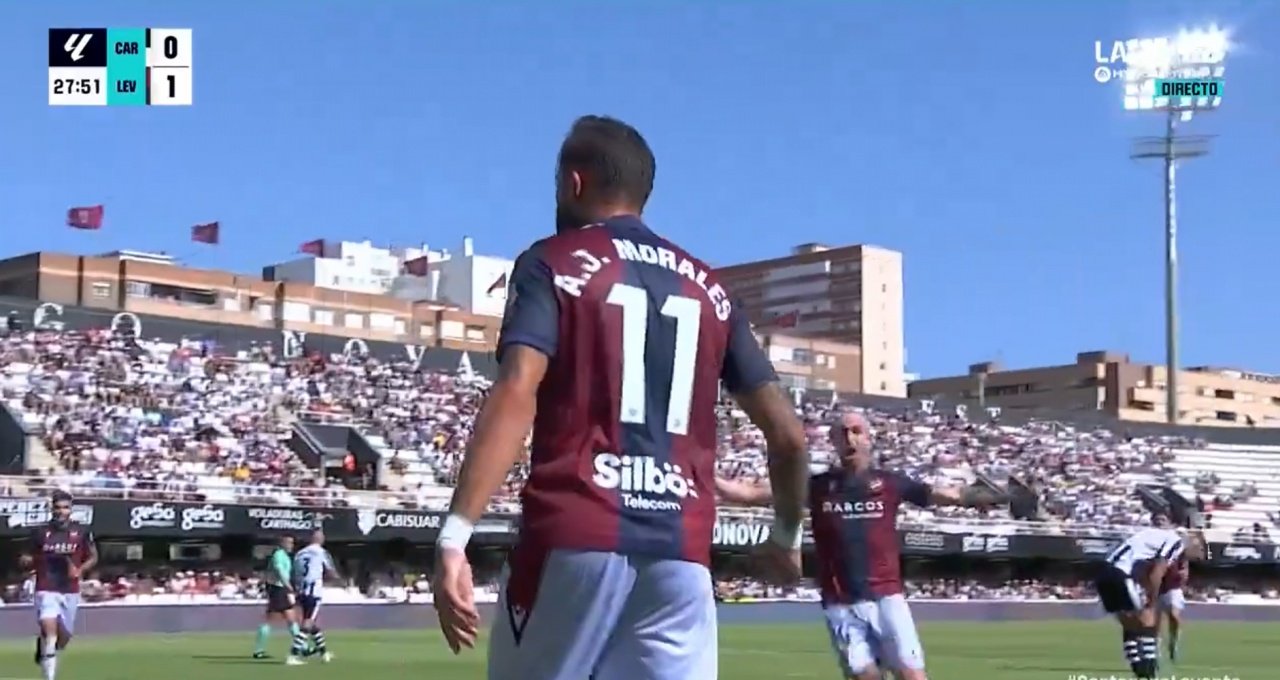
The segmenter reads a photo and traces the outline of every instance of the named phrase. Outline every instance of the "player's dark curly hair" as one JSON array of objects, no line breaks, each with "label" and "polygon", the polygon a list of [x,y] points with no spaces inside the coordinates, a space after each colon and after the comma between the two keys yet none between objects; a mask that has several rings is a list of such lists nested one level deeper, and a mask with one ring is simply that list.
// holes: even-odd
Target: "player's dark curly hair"
[{"label": "player's dark curly hair", "polygon": [[69,502],[73,502],[73,496],[69,493],[63,490],[54,490],[50,496],[50,503]]},{"label": "player's dark curly hair", "polygon": [[561,148],[559,159],[560,168],[581,172],[587,180],[589,194],[596,200],[622,200],[637,208],[643,208],[652,192],[656,171],[656,160],[644,137],[634,128],[620,120],[603,116],[587,115],[576,120]]}]

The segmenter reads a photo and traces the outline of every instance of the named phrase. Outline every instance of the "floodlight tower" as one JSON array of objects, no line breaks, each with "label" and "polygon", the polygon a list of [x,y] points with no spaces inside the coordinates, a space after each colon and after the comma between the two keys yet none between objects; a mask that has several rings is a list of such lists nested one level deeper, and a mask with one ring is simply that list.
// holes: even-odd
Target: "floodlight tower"
[{"label": "floodlight tower", "polygon": [[1222,80],[1229,37],[1214,24],[1208,28],[1180,32],[1176,37],[1137,41],[1142,48],[1129,54],[1126,62],[1124,106],[1126,110],[1159,111],[1165,116],[1165,130],[1162,136],[1136,139],[1129,157],[1135,159],[1161,159],[1164,163],[1164,230],[1165,264],[1164,279],[1166,374],[1166,419],[1171,425],[1179,422],[1178,370],[1179,366],[1177,275],[1178,271],[1177,241],[1176,176],[1178,161],[1205,155],[1209,150],[1209,135],[1178,135],[1178,124],[1188,122],[1195,113],[1217,110],[1221,103],[1221,96],[1159,96],[1156,81],[1163,79]]}]

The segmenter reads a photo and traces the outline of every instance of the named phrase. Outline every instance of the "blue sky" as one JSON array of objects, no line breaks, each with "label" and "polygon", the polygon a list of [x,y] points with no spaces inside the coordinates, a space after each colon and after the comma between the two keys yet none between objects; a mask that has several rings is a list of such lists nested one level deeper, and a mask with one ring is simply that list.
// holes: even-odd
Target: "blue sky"
[{"label": "blue sky", "polygon": [[[300,242],[325,237],[456,248],[464,234],[475,237],[478,251],[511,257],[553,228],[553,167],[556,148],[574,116],[604,112],[632,122],[647,136],[659,159],[658,185],[647,217],[655,228],[716,265],[776,256],[799,242],[872,243],[904,251],[909,370],[928,376],[962,372],[969,363],[996,356],[1011,366],[1070,362],[1077,351],[1106,348],[1129,352],[1136,360],[1163,360],[1161,169],[1126,158],[1131,137],[1160,132],[1160,120],[1122,112],[1118,90],[1093,82],[1093,41],[1163,33],[1213,20],[1233,29],[1242,48],[1229,61],[1223,110],[1192,122],[1191,131],[1218,135],[1211,155],[1191,162],[1181,173],[1182,334],[1184,363],[1228,365],[1280,374],[1276,212],[1280,172],[1279,2],[1004,2],[490,2],[161,2],[9,0],[0,31],[10,62],[0,103],[0,190],[4,255],[40,250],[92,253],[123,247],[169,251],[197,266],[257,273],[261,265],[290,258]],[[195,106],[185,109],[49,108],[45,97],[47,27],[193,27]],[[68,206],[105,203],[108,225],[98,234],[63,227]],[[187,242],[189,225],[215,220],[224,224],[222,247],[204,249]]]}]

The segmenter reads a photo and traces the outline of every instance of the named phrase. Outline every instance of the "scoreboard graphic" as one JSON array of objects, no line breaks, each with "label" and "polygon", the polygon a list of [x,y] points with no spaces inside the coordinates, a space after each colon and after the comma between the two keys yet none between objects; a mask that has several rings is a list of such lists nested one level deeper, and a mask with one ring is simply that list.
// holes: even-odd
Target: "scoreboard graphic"
[{"label": "scoreboard graphic", "polygon": [[49,106],[189,106],[193,104],[192,55],[192,28],[50,28],[48,39]]}]

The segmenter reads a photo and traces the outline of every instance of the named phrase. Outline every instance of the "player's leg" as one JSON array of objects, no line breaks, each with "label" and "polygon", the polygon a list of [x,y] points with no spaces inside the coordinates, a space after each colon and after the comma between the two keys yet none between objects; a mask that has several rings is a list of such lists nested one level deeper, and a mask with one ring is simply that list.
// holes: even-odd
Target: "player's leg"
[{"label": "player's leg", "polygon": [[880,677],[877,656],[879,642],[870,623],[874,605],[868,601],[851,605],[831,605],[823,610],[825,623],[844,678],[851,680],[876,680]]},{"label": "player's leg", "polygon": [[1181,588],[1171,590],[1163,595],[1161,599],[1161,608],[1168,622],[1168,653],[1171,661],[1176,662],[1178,656],[1182,623],[1182,615],[1185,608],[1185,596]]},{"label": "player's leg", "polygon": [[284,616],[291,639],[291,645],[289,654],[286,658],[286,665],[300,665],[304,663],[303,659],[309,644],[307,635],[303,633],[300,622],[299,608],[286,592],[285,598],[289,606],[284,612]]},{"label": "player's leg", "polygon": [[288,601],[288,594],[284,589],[274,586],[267,586],[265,590],[266,600],[266,606],[263,622],[258,629],[253,657],[257,659],[268,658],[266,647],[272,631],[273,626],[286,622],[285,614],[291,607]]},{"label": "player's leg", "polygon": [[318,617],[322,602],[319,597],[308,597],[304,603],[303,610],[304,621],[303,626],[310,638],[311,647],[307,655],[316,654],[321,656],[323,661],[327,663],[333,659],[327,647],[327,641],[324,633],[319,624]]},{"label": "player's leg", "polygon": [[1115,569],[1107,589],[1108,597],[1104,602],[1105,607],[1110,600],[1109,611],[1115,614],[1122,627],[1125,653],[1134,676],[1140,679],[1155,678],[1158,668],[1158,620],[1147,616],[1145,612],[1146,598],[1137,581]]},{"label": "player's leg", "polygon": [[513,551],[504,578],[490,635],[488,655],[488,680],[580,680],[596,667],[624,608],[635,581],[635,573],[625,557],[611,553],[555,550],[547,554],[521,547]]},{"label": "player's leg", "polygon": [[637,680],[681,680],[693,678],[714,680],[718,674],[717,620],[712,577],[706,567],[693,562],[632,557],[630,561],[635,570],[635,585],[596,671],[599,678],[625,678]]},{"label": "player's leg", "polygon": [[1095,579],[1095,588],[1104,611],[1115,617],[1121,628],[1122,634],[1122,647],[1124,658],[1136,675],[1141,659],[1138,647],[1138,627],[1134,614],[1138,608],[1128,585],[1130,580],[1123,572],[1107,566]]},{"label": "player's leg", "polygon": [[58,623],[59,623],[57,637],[56,649],[60,651],[67,648],[74,634],[75,626],[80,598],[80,594],[63,594],[62,605]]},{"label": "player's leg", "polygon": [[894,671],[901,680],[926,680],[925,661],[922,646],[913,617],[906,599],[902,594],[880,598],[877,602],[877,619],[872,622],[884,654],[883,660],[886,666]]},{"label": "player's leg", "polygon": [[37,654],[37,662],[41,669],[44,680],[55,680],[57,665],[57,645],[60,629],[60,618],[63,613],[63,593],[47,591],[37,591],[35,595],[35,607],[37,612],[39,632]]}]

